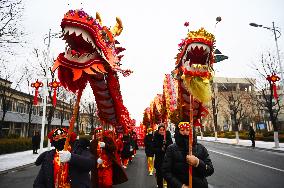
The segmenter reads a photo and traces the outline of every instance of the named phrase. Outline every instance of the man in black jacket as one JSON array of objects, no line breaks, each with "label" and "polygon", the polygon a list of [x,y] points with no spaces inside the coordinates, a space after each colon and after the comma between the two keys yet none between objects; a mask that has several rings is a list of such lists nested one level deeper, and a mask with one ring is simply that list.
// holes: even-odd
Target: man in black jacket
[{"label": "man in black jacket", "polygon": [[[75,144],[76,137],[75,133],[71,134],[70,143],[73,144],[73,148],[69,151],[63,151],[64,146],[67,135],[67,130],[59,128],[51,132],[48,136],[55,149],[50,150],[43,153],[38,157],[35,163],[37,166],[41,165],[40,170],[34,182],[33,187],[36,188],[57,188],[59,183],[58,181],[59,176],[62,178],[60,178],[64,183],[63,187],[80,188],[90,188],[91,186],[90,176],[89,173],[95,164],[91,154],[87,148],[89,144],[89,140],[79,140],[79,142]],[[60,166],[67,169],[60,176],[59,171]]]},{"label": "man in black jacket", "polygon": [[189,155],[189,145],[188,138],[190,128],[188,127],[186,128],[178,126],[175,133],[175,139],[176,143],[168,147],[167,150],[162,168],[163,175],[166,180],[168,184],[168,188],[188,188],[189,180],[189,165],[193,166],[192,167],[192,182],[193,188],[208,188],[208,183],[206,177],[211,175],[215,172],[210,158],[206,148],[201,144],[197,143],[197,139],[194,128],[193,131],[193,140],[192,155]]},{"label": "man in black jacket", "polygon": [[154,149],[155,157],[154,166],[156,170],[156,177],[158,188],[163,188],[163,176],[162,171],[161,169],[163,164],[164,158],[166,151],[167,147],[173,143],[172,141],[170,132],[165,130],[165,126],[164,125],[160,125],[154,135]]}]

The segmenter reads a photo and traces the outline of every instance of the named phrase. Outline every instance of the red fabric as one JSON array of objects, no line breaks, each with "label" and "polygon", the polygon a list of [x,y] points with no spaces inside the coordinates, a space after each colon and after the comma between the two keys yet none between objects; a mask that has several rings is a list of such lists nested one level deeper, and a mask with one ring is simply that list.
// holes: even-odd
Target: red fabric
[{"label": "red fabric", "polygon": [[273,85],[273,95],[276,100],[278,100],[277,88],[275,82]]},{"label": "red fabric", "polygon": [[126,107],[124,106],[122,96],[120,90],[120,86],[118,80],[118,79],[114,73],[110,72],[108,75],[107,79],[108,83],[108,87],[110,91],[110,93],[114,102],[114,103],[116,114],[117,119],[119,124],[123,127],[124,131],[124,132],[128,132],[127,127],[131,125],[132,121],[130,117],[129,113]]},{"label": "red fabric", "polygon": [[[55,187],[58,187],[59,182],[59,178],[62,183],[63,181],[62,185],[64,185],[68,184],[69,180],[68,182],[68,174],[69,164],[67,163],[60,163],[59,158],[59,153],[57,152],[55,152],[53,163],[54,165],[54,183]],[[61,177],[57,177],[59,176],[60,166],[61,165],[63,166],[60,168],[63,168],[62,172]]]},{"label": "red fabric", "polygon": [[56,88],[54,89],[53,98],[53,106],[56,106],[56,100],[57,102],[56,98],[57,94],[56,93]]},{"label": "red fabric", "polygon": [[81,91],[86,87],[87,81],[87,74],[83,72],[81,77],[78,80],[74,81],[73,80],[73,74],[72,69],[63,66],[59,66],[58,69],[58,77],[62,85],[65,89],[69,90],[74,93],[78,92],[80,89]]},{"label": "red fabric", "polygon": [[36,105],[38,104],[38,88],[36,88],[35,92],[34,101],[33,99],[33,104]]}]

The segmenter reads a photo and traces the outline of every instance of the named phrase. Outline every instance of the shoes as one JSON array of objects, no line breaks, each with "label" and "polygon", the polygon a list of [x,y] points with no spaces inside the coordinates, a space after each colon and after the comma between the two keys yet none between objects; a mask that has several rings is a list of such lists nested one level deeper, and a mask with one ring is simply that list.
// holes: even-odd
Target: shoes
[{"label": "shoes", "polygon": [[152,176],[153,176],[153,172],[150,172],[149,175]]},{"label": "shoes", "polygon": [[122,167],[126,169],[128,167],[124,165]]}]

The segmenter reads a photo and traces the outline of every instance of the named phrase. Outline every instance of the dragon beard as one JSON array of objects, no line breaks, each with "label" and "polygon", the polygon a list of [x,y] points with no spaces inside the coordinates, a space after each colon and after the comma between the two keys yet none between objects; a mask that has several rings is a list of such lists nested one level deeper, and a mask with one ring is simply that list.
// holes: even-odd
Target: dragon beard
[{"label": "dragon beard", "polygon": [[187,91],[193,95],[196,99],[203,103],[206,103],[210,101],[212,96],[210,83],[205,81],[204,80],[203,78],[199,77],[194,77],[186,75],[183,75],[182,78],[184,84]]}]

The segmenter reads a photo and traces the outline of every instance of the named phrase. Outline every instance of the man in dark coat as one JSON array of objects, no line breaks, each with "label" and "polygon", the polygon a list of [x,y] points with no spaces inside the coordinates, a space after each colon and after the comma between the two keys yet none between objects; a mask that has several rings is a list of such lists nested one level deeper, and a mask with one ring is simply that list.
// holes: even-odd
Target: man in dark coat
[{"label": "man in dark coat", "polygon": [[[156,170],[156,179],[158,187],[159,188],[163,188],[163,177],[161,168],[163,163],[165,154],[167,147],[173,143],[172,141],[170,132],[165,130],[165,126],[164,125],[160,125],[154,135],[154,151],[155,157],[154,166]],[[166,133],[166,137],[165,135]]]},{"label": "man in dark coat", "polygon": [[90,188],[91,184],[89,172],[90,172],[94,165],[94,160],[91,154],[88,149],[89,141],[80,139],[75,145],[76,134],[75,133],[71,135],[70,143],[74,144],[74,145],[71,151],[61,151],[63,150],[67,134],[67,130],[59,128],[51,132],[48,137],[51,139],[51,143],[56,148],[51,150],[43,153],[38,157],[35,163],[37,166],[41,165],[41,168],[34,182],[33,187],[36,188],[53,188],[58,187],[58,181],[60,164],[64,168],[66,167],[67,171],[66,175],[64,170],[60,180],[64,182],[64,187],[79,188]]},{"label": "man in dark coat", "polygon": [[147,133],[144,139],[145,152],[147,157],[147,161],[149,174],[151,177],[153,174],[154,166],[153,162],[155,161],[153,161],[154,155],[154,147],[153,132],[152,128],[148,128],[147,131]]},{"label": "man in dark coat", "polygon": [[32,144],[33,154],[38,154],[37,151],[39,149],[40,143],[40,137],[38,131],[35,131],[34,135],[32,137]]},{"label": "man in dark coat", "polygon": [[252,143],[252,147],[255,147],[255,132],[252,126],[249,126],[249,136]]},{"label": "man in dark coat", "polygon": [[183,128],[177,127],[175,133],[175,139],[176,143],[168,147],[167,150],[162,168],[163,175],[166,180],[168,184],[168,188],[188,188],[189,180],[189,165],[193,166],[192,167],[192,182],[193,188],[208,188],[208,183],[206,177],[211,175],[215,172],[210,158],[206,148],[201,144],[197,143],[197,137],[193,129],[193,138],[192,155],[189,155],[189,141],[188,137],[190,128]]}]

